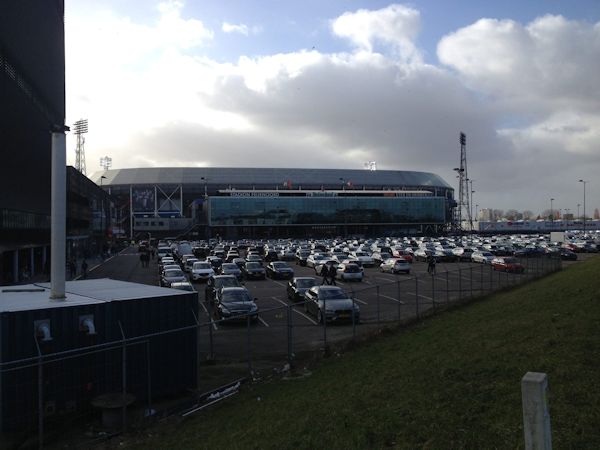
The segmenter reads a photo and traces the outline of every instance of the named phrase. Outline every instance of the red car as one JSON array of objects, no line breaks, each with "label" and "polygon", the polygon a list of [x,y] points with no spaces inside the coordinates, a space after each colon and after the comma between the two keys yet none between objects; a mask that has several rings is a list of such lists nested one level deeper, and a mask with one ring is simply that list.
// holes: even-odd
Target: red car
[{"label": "red car", "polygon": [[523,273],[525,269],[523,265],[514,257],[500,257],[498,258],[494,258],[491,263],[494,270],[515,273]]}]

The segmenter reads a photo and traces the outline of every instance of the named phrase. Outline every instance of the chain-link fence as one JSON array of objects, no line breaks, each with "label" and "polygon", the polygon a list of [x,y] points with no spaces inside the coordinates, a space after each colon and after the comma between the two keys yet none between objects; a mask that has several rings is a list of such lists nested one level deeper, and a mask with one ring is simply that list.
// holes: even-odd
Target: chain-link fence
[{"label": "chain-link fence", "polygon": [[[258,316],[245,315],[217,320],[213,303],[201,303],[203,313],[199,318],[192,310],[193,325],[150,335],[127,337],[123,332],[121,340],[55,353],[45,353],[36,339],[38,354],[29,358],[0,364],[0,402],[2,409],[4,430],[19,429],[22,436],[37,434],[41,448],[45,437],[53,436],[75,423],[79,428],[92,427],[95,431],[92,436],[102,436],[125,429],[128,425],[145,423],[161,415],[181,410],[184,405],[194,405],[203,394],[241,378],[264,378],[274,372],[292,371],[316,356],[329,352],[335,347],[369,335],[385,326],[406,324],[458,304],[524,283],[561,269],[560,258],[521,258],[514,272],[494,270],[489,264],[463,266],[459,264],[452,270],[413,276],[398,275],[395,281],[375,284],[353,283],[344,283],[344,289],[351,303],[342,311],[328,308],[326,299],[319,310],[311,309],[309,302],[292,302],[273,297],[274,307],[261,307]],[[177,336],[196,340],[196,361],[190,369],[196,374],[197,384],[191,392],[185,392],[167,360],[152,361],[153,347],[173,345],[171,358],[177,357]],[[169,385],[169,379],[173,376],[173,390],[155,390],[152,377],[159,377],[161,386]],[[63,399],[58,406],[55,399]]]}]

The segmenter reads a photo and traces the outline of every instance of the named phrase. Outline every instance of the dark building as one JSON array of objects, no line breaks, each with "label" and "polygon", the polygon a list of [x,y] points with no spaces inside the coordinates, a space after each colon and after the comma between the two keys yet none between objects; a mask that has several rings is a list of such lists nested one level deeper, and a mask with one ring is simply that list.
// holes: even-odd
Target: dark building
[{"label": "dark building", "polygon": [[[42,276],[47,271],[49,258],[51,190],[51,129],[64,125],[65,109],[64,0],[3,0],[0,9],[0,148],[3,160],[0,166],[0,269],[0,284],[10,284],[25,281],[29,278]],[[102,190],[82,174],[70,167],[67,172],[67,212],[68,256],[81,256],[85,253],[98,253],[102,248],[106,230],[110,225],[110,201]]]},{"label": "dark building", "polygon": [[134,238],[149,234],[156,237],[177,236],[191,234],[203,238],[220,236],[225,238],[266,237],[314,237],[326,235],[375,235],[437,233],[449,228],[455,203],[453,189],[438,175],[427,172],[376,170],[261,168],[137,168],[105,171],[92,175],[92,179],[98,181],[100,176],[104,176],[104,187],[111,195],[118,206],[119,230]]}]

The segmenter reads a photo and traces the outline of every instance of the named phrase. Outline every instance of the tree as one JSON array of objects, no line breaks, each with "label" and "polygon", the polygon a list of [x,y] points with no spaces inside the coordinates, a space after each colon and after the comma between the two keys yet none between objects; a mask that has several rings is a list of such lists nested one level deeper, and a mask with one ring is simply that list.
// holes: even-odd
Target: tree
[{"label": "tree", "polygon": [[518,220],[518,217],[519,213],[517,210],[513,209],[508,209],[510,210],[507,210],[504,216],[507,220]]},{"label": "tree", "polygon": [[593,217],[595,220],[599,220],[600,218],[600,212],[598,208],[595,208]]},{"label": "tree", "polygon": [[524,210],[522,214],[524,220],[529,220],[533,218],[534,217],[534,213],[532,211],[528,210]]}]

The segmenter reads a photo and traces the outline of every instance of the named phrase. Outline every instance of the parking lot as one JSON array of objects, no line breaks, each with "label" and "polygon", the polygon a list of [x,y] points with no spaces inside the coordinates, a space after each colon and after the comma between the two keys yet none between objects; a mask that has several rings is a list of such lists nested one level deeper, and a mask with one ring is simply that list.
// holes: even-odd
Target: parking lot
[{"label": "parking lot", "polygon": [[[349,340],[354,335],[360,336],[378,329],[383,324],[410,320],[458,301],[463,301],[521,283],[555,270],[567,263],[555,258],[540,257],[521,260],[526,270],[521,274],[494,271],[489,265],[464,262],[456,263],[438,263],[436,275],[428,275],[426,262],[413,262],[410,275],[383,273],[376,267],[364,269],[365,275],[362,282],[336,282],[360,308],[360,323],[318,324],[316,317],[306,312],[303,304],[288,300],[286,290],[287,280],[251,280],[244,282],[259,307],[259,317],[257,323],[233,323],[215,318],[210,303],[205,302],[204,283],[194,283],[199,299],[199,355],[202,360],[247,364],[251,367],[277,365],[302,353],[322,349],[329,345]],[[157,285],[159,279],[157,261],[152,259],[148,268],[141,267],[136,247],[131,247],[90,271],[90,277],[99,278],[106,277]],[[315,275],[314,269],[297,265],[291,262],[295,275],[315,277],[320,285],[322,278]]]}]

